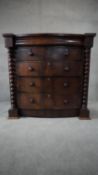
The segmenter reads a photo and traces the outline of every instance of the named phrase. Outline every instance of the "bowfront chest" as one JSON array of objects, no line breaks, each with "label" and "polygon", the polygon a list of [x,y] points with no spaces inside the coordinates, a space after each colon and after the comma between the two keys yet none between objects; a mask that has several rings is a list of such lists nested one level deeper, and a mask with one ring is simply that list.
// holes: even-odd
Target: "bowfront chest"
[{"label": "bowfront chest", "polygon": [[10,89],[11,109],[9,109],[9,118],[28,117],[73,117],[78,116],[82,119],[89,119],[89,110],[87,109],[88,93],[89,74],[90,60],[90,52],[93,45],[93,39],[96,34],[90,33],[86,34],[30,34],[24,35],[4,34],[5,41],[5,45],[8,49],[9,75],[10,85]]}]

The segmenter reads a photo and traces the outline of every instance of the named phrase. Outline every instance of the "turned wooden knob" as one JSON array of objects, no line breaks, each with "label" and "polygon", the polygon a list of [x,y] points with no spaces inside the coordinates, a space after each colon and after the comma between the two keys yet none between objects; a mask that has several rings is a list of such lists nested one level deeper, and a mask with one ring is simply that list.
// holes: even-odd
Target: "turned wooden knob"
[{"label": "turned wooden knob", "polygon": [[47,66],[51,66],[51,62],[46,63],[49,65]]},{"label": "turned wooden knob", "polygon": [[68,48],[65,48],[64,53],[64,55],[68,55],[69,53],[69,52]]},{"label": "turned wooden knob", "polygon": [[34,56],[34,54],[32,50],[33,49],[31,49],[28,54],[30,56]]},{"label": "turned wooden knob", "polygon": [[52,80],[50,79],[52,78],[48,78],[48,81]]},{"label": "turned wooden knob", "polygon": [[66,82],[64,82],[64,87],[68,87],[68,83]]},{"label": "turned wooden knob", "polygon": [[51,94],[48,94],[48,98],[51,98]]},{"label": "turned wooden knob", "polygon": [[30,71],[34,71],[34,68],[31,66],[29,66],[28,69]]},{"label": "turned wooden knob", "polygon": [[68,104],[68,100],[66,99],[64,99],[64,104]]},{"label": "turned wooden knob", "polygon": [[35,85],[35,82],[31,82],[30,85],[32,87],[36,86]]},{"label": "turned wooden knob", "polygon": [[30,98],[30,103],[34,104],[35,102],[36,101],[32,98]]},{"label": "turned wooden knob", "polygon": [[67,66],[65,66],[64,69],[64,71],[69,71],[69,67]]}]

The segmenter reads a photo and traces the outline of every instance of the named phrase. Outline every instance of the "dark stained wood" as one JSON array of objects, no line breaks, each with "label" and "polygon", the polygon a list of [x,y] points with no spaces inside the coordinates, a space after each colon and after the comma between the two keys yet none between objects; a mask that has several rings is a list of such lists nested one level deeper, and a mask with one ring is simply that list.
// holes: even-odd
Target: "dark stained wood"
[{"label": "dark stained wood", "polygon": [[43,74],[46,76],[80,76],[82,73],[82,66],[81,62],[77,62],[65,61],[52,61],[48,60],[50,61],[44,62],[44,69]]},{"label": "dark stained wood", "polygon": [[42,83],[41,78],[22,78],[18,77],[16,81],[16,83],[17,91],[20,92],[35,93],[40,93],[41,91],[41,87]]},{"label": "dark stained wood", "polygon": [[38,61],[30,61],[26,62],[18,62],[16,65],[17,69],[16,67],[16,74],[19,76],[80,76],[83,72],[82,63],[80,62],[63,61],[62,62],[60,61],[47,61],[43,63],[44,62]]},{"label": "dark stained wood", "polygon": [[69,46],[50,46],[46,47],[46,49],[45,56],[46,60],[57,61],[61,60],[70,61],[74,61],[72,60],[78,61],[82,59],[82,51],[81,47]]},{"label": "dark stained wood", "polygon": [[27,62],[20,62],[16,64],[16,74],[19,76],[40,76],[41,74],[42,68],[41,70],[42,65],[41,67],[42,64],[39,60],[38,62],[34,61],[33,62],[31,61]]},{"label": "dark stained wood", "polygon": [[46,34],[30,34],[24,35],[4,34],[6,48],[8,48],[9,56],[9,70],[11,105],[11,109],[9,109],[9,118],[28,117],[73,117],[78,116],[82,119],[89,119],[89,111],[87,107],[88,97],[89,72],[90,68],[90,52],[93,45],[93,39],[96,35],[95,33],[79,34]]},{"label": "dark stained wood", "polygon": [[41,99],[41,94],[35,94],[31,95],[33,94],[27,94],[29,95],[25,94],[21,93],[22,94],[18,93],[17,96],[17,105],[19,108],[28,109],[34,109],[32,108],[37,109],[41,109],[42,107],[41,108],[42,104]]},{"label": "dark stained wood", "polygon": [[23,46],[25,47],[17,47],[15,50],[16,56],[18,61],[19,60],[27,60],[25,61],[29,60],[27,61],[32,60],[42,60],[43,59],[43,55],[45,55],[45,52],[46,48],[42,46],[43,47],[34,47],[36,46],[27,47]]},{"label": "dark stained wood", "polygon": [[[21,78],[23,77],[18,77],[16,80],[16,87],[18,88],[16,88],[18,92],[31,93],[50,93],[54,92],[56,94],[67,94],[65,95],[69,94],[74,95],[72,94],[79,92],[80,94],[82,90],[81,85],[82,81],[81,78],[76,78],[60,77],[56,78],[58,77],[53,78],[55,77],[42,77],[44,78],[32,77],[34,78],[29,77]],[[41,90],[42,85],[43,87]]]},{"label": "dark stained wood", "polygon": [[15,52],[17,59],[18,60],[42,60],[42,59],[46,60],[50,60],[54,61],[57,60],[59,61],[63,60],[67,60],[71,61],[73,60],[78,61],[82,59],[82,51],[81,47],[69,46],[71,47],[67,46],[23,46],[21,47],[16,47]]},{"label": "dark stained wood", "polygon": [[41,110],[36,110],[32,109],[32,110],[19,109],[19,112],[20,116],[21,116],[28,117],[26,116],[30,117],[34,117],[49,118],[53,118],[53,117],[57,118],[58,116],[58,118],[63,117],[74,117],[79,116],[79,109],[71,108],[69,109],[62,110],[64,109],[58,110],[60,109],[56,110],[47,109]]},{"label": "dark stained wood", "polygon": [[16,37],[16,46],[20,46],[27,45],[31,46],[32,45],[61,45],[59,44],[66,45],[64,44],[72,45],[76,46],[76,45],[80,46],[83,45],[83,41],[79,39],[81,38],[77,37],[73,39],[70,37],[71,38],[64,37],[66,38],[62,37],[55,36],[49,35],[48,36],[46,35],[44,36],[33,36],[23,37],[25,36],[21,37]]},{"label": "dark stained wood", "polygon": [[81,78],[77,78],[73,77],[75,78],[71,77],[73,78],[66,77],[62,78],[61,77],[59,78],[55,78],[53,83],[54,87],[54,93],[57,94],[63,94],[67,95],[72,96],[75,94],[78,94],[79,92],[79,96],[80,96],[82,89],[82,85],[81,87],[82,82]]},{"label": "dark stained wood", "polygon": [[56,109],[54,110],[61,109],[59,110],[63,109],[76,108],[80,107],[80,99],[78,98],[78,94],[76,94],[71,97],[71,95],[56,95],[46,94],[45,97],[45,101],[44,99],[45,103],[44,107],[45,106],[44,108],[47,109]]},{"label": "dark stained wood", "polygon": [[81,102],[81,101],[79,97],[79,93],[74,93],[71,97],[71,93],[69,96],[69,94],[60,96],[60,95],[55,96],[55,109],[65,109],[68,108],[66,109],[70,108],[74,108],[72,109],[76,108],[80,108]]},{"label": "dark stained wood", "polygon": [[39,93],[41,94],[33,94],[33,95],[29,93],[30,94],[18,93],[17,96],[17,106],[18,104],[19,108],[24,109],[33,109],[31,108],[38,109],[55,109],[53,110],[58,109],[75,108],[79,108],[81,103],[81,100],[79,98],[79,93],[74,93],[73,97],[72,95],[71,97],[71,93],[65,95],[61,95],[49,93],[43,94]]}]

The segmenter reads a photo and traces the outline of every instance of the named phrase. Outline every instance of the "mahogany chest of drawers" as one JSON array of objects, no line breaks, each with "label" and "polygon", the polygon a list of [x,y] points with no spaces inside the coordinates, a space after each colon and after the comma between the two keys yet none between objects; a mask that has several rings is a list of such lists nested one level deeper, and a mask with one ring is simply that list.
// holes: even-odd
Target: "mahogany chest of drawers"
[{"label": "mahogany chest of drawers", "polygon": [[11,109],[9,109],[9,118],[28,117],[73,117],[78,116],[82,119],[89,119],[89,111],[87,107],[88,91],[89,74],[90,60],[90,51],[93,44],[94,33],[89,33],[87,34],[30,34],[24,35],[4,34],[6,48],[8,48],[9,58],[9,69],[10,91],[11,105]]}]

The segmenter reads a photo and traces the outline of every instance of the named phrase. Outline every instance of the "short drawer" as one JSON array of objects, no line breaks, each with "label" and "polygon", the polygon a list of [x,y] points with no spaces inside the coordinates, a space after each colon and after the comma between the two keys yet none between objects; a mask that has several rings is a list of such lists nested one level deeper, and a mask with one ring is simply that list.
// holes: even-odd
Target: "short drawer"
[{"label": "short drawer", "polygon": [[44,58],[45,52],[45,47],[40,47],[42,46],[38,47],[40,46],[27,46],[29,47],[24,46],[22,47],[17,47],[15,51],[17,60],[42,60]]},{"label": "short drawer", "polygon": [[17,94],[17,106],[22,109],[41,109],[42,107],[43,101],[41,99],[41,94],[35,94],[31,95],[33,94],[18,93]]},{"label": "short drawer", "polygon": [[46,47],[46,56],[45,56],[47,60],[53,60],[57,61],[58,60],[77,61],[81,60],[82,56],[82,49],[80,47],[70,46],[64,46],[60,45],[62,46],[50,46]]},{"label": "short drawer", "polygon": [[54,62],[56,61],[46,61],[48,62],[44,63],[44,75],[49,76],[81,76],[83,72],[83,66],[81,62],[77,62],[65,61],[61,62],[61,61]]},{"label": "short drawer", "polygon": [[69,61],[65,61],[64,63],[63,61],[63,75],[66,76],[82,76],[83,72],[83,66],[82,62],[77,62],[71,61],[73,62]]},{"label": "short drawer", "polygon": [[60,109],[75,108],[79,108],[81,105],[81,97],[76,93],[72,95],[73,96],[66,94],[68,95],[61,95],[63,96],[59,95],[55,96],[55,109]]},{"label": "short drawer", "polygon": [[73,94],[80,94],[82,91],[82,82],[81,78],[77,78],[65,77],[64,78],[60,77],[61,78],[55,78],[54,81],[54,85],[53,83],[54,88],[52,89],[54,89],[54,93],[56,94],[60,94],[58,95],[62,94],[66,95],[73,96]]},{"label": "short drawer", "polygon": [[17,77],[16,82],[16,88],[18,92],[22,92],[35,93],[42,93],[40,92],[45,93],[52,93],[53,90],[54,78],[46,77],[48,78],[42,78],[38,77],[40,78],[32,77],[34,78],[27,77],[29,78],[24,77],[26,78]]},{"label": "short drawer", "polygon": [[42,73],[42,63],[39,61],[29,61],[27,62],[18,62],[16,65],[16,74],[20,76],[40,76]]},{"label": "short drawer", "polygon": [[81,104],[81,99],[78,93],[73,94],[72,96],[67,94],[63,95],[55,94],[43,94],[43,108],[46,109],[60,109],[75,108],[79,108]]},{"label": "short drawer", "polygon": [[42,88],[42,80],[39,78],[33,78],[27,77],[29,78],[24,77],[26,78],[17,77],[16,82],[16,87],[18,92],[25,92],[32,93],[30,92],[35,93],[40,93]]}]

